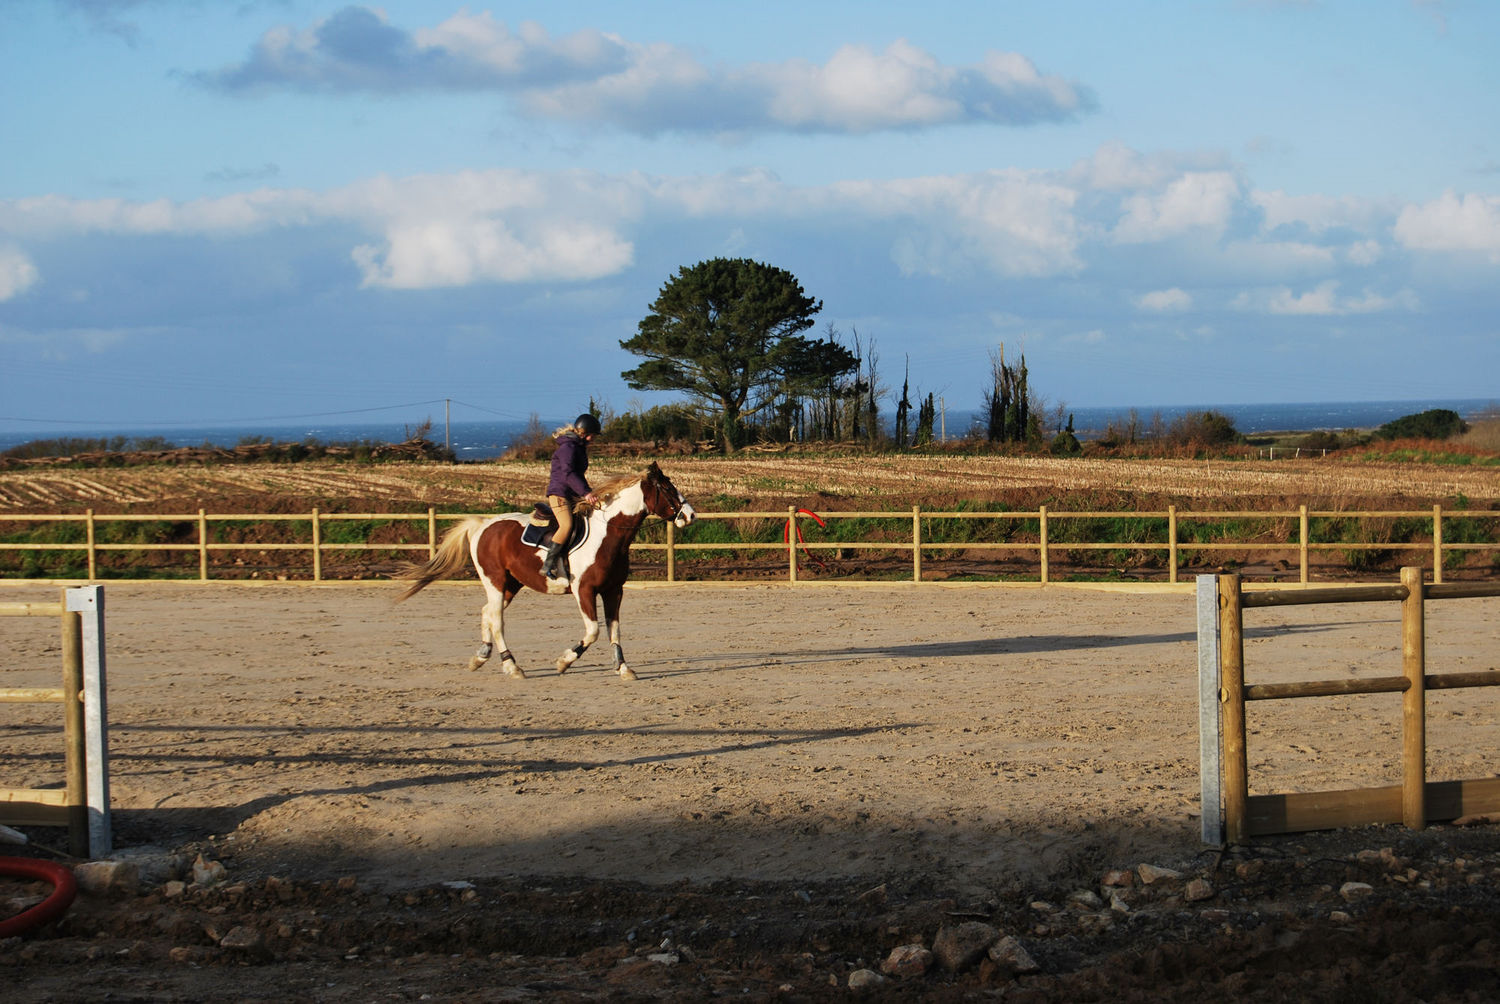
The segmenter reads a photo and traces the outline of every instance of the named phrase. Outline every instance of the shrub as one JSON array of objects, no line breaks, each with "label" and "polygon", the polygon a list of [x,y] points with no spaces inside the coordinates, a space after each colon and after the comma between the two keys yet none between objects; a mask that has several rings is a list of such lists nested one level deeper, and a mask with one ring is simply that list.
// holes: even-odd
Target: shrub
[{"label": "shrub", "polygon": [[1399,439],[1448,439],[1466,432],[1469,428],[1460,415],[1450,409],[1431,409],[1420,413],[1404,416],[1380,426],[1374,434],[1376,439],[1390,440]]}]

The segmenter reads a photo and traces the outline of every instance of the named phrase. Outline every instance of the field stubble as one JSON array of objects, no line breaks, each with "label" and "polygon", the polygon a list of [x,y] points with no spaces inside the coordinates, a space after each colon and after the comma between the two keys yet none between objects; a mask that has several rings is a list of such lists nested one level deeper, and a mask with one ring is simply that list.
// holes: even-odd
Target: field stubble
[{"label": "field stubble", "polygon": [[[943,455],[894,457],[783,454],[773,456],[673,457],[663,467],[700,510],[730,507],[781,512],[788,506],[830,509],[942,509],[958,503],[1002,503],[1030,508],[1040,500],[1087,496],[1105,503],[1179,504],[1212,508],[1245,503],[1298,501],[1320,506],[1401,505],[1425,506],[1464,497],[1476,504],[1500,500],[1500,481],[1493,468],[1312,459],[1275,461],[1082,459]],[[360,466],[343,463],[264,464],[187,467],[131,467],[78,470],[12,470],[0,472],[0,511],[37,513],[108,512],[272,512],[404,510],[418,509],[509,510],[526,506],[543,494],[547,465],[535,460],[462,465],[420,464]],[[597,457],[589,473],[599,481],[640,468],[640,458]]]}]

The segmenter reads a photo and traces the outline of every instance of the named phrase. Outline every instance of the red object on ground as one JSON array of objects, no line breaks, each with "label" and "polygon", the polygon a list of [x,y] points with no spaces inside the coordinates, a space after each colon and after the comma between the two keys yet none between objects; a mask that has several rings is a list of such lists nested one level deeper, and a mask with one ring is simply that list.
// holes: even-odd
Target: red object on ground
[{"label": "red object on ground", "polygon": [[0,939],[16,936],[59,918],[73,902],[77,889],[73,874],[67,867],[51,862],[28,858],[0,857],[0,875],[42,880],[53,885],[53,892],[40,903],[12,917],[0,921]]}]

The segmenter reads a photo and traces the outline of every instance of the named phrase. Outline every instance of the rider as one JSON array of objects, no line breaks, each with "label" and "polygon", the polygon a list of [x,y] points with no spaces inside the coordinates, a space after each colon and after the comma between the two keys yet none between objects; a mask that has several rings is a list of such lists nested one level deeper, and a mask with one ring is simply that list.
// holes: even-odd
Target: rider
[{"label": "rider", "polygon": [[557,522],[554,540],[545,557],[542,568],[544,577],[552,578],[559,558],[565,550],[573,525],[573,506],[580,498],[597,506],[598,499],[585,478],[588,463],[587,446],[602,430],[598,418],[588,412],[578,416],[571,426],[560,429],[556,435],[557,445],[551,461],[550,478],[547,488],[548,499]]}]

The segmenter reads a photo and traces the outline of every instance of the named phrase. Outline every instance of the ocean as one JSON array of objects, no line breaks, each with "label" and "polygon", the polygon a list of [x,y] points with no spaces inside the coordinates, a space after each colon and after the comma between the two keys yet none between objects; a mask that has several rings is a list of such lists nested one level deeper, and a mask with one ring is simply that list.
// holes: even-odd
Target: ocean
[{"label": "ocean", "polygon": [[[1158,414],[1166,424],[1187,413],[1215,410],[1228,416],[1240,432],[1249,435],[1268,432],[1361,429],[1370,429],[1403,416],[1437,408],[1450,409],[1467,418],[1496,408],[1497,399],[1425,400],[1217,405],[1126,405],[1071,408],[1075,431],[1081,439],[1097,438],[1109,423],[1122,421],[1133,411],[1143,425],[1149,425]],[[0,432],[0,451],[38,439],[160,438],[175,446],[234,446],[253,436],[280,442],[318,441],[323,443],[398,442],[405,438],[407,426],[399,423],[321,424],[219,427],[215,426],[185,426]],[[501,455],[529,426],[525,420],[435,423],[430,435],[434,441],[449,443],[460,461],[488,460]],[[961,438],[978,416],[973,410],[950,410],[940,418],[949,438]],[[564,418],[541,422],[548,431],[568,422]]]}]

